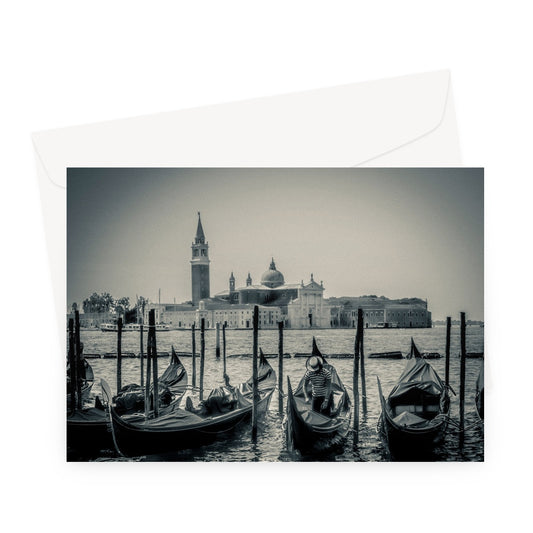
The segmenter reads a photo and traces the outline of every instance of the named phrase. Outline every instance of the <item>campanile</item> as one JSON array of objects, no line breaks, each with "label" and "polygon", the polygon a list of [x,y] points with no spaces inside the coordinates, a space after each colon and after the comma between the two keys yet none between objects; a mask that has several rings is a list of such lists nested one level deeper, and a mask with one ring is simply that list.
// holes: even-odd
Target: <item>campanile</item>
[{"label": "campanile", "polygon": [[210,297],[210,286],[209,265],[210,261],[208,255],[208,244],[205,240],[205,236],[201,222],[200,213],[198,211],[198,222],[195,240],[192,244],[191,274],[192,286],[192,302],[194,306],[198,305],[199,301]]}]

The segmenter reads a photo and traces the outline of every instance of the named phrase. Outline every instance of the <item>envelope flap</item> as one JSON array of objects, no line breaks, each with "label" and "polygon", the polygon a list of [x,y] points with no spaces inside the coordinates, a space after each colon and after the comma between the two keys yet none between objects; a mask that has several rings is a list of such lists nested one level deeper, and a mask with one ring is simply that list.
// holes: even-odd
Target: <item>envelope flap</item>
[{"label": "envelope flap", "polygon": [[93,124],[35,133],[33,137],[36,152],[50,179],[57,185],[65,187],[66,168],[70,166],[164,166],[234,166],[237,160],[241,166],[351,166],[360,164],[403,146],[428,134],[440,125],[446,109],[450,80],[448,70],[284,95]]}]

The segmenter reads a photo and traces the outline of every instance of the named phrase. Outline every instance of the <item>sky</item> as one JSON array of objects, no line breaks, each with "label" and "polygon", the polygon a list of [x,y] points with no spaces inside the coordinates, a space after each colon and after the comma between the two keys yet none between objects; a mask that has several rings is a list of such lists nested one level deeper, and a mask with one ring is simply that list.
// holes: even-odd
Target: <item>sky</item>
[{"label": "sky", "polygon": [[326,298],[372,294],[392,298],[415,297],[426,299],[435,320],[465,312],[468,319],[483,320],[484,238],[483,170],[466,168],[420,169],[253,169],[90,168],[67,170],[67,304],[80,303],[94,292],[110,292],[115,298],[143,296],[157,302],[160,289],[162,303],[180,303],[191,299],[190,258],[199,212],[209,248],[211,296],[228,288],[229,274],[234,273],[237,287],[244,285],[248,271],[257,284],[273,258],[286,283],[308,282],[312,273],[316,281],[323,281]]}]

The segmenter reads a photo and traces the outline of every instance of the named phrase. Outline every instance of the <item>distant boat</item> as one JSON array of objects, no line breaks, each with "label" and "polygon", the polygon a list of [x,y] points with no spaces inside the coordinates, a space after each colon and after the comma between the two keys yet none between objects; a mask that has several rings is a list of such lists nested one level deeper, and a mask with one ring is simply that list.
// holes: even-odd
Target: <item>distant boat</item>
[{"label": "distant boat", "polygon": [[427,359],[435,359],[442,358],[442,356],[440,353],[436,352],[422,352],[421,354],[422,358]]},{"label": "distant boat", "polygon": [[118,330],[118,328],[116,324],[110,323],[102,323],[100,326],[100,330],[104,332],[117,332]]},{"label": "distant boat", "polygon": [[[117,324],[113,323],[102,323],[100,326],[100,330],[104,332],[118,332],[118,328]],[[141,325],[139,324],[127,324],[122,327],[122,332],[140,331]],[[168,325],[162,324],[155,324],[156,332],[169,331],[170,329]],[[144,330],[148,331],[149,326],[144,324]]]}]

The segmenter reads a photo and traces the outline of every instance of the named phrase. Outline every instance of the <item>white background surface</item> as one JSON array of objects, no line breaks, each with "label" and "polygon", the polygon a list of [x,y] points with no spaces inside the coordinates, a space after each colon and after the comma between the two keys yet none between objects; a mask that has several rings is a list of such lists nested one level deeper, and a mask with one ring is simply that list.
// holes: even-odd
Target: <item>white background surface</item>
[{"label": "white background surface", "polygon": [[[2,478],[4,487],[2,520],[9,529],[24,531],[47,527],[60,531],[183,529],[261,530],[311,527],[406,531],[430,526],[433,531],[469,531],[493,528],[522,531],[529,520],[531,460],[529,451],[531,431],[524,408],[529,402],[531,359],[529,302],[531,298],[530,232],[531,122],[532,117],[531,20],[527,2],[365,2],[206,2],[48,2],[16,2],[3,9],[1,26],[2,74],[1,90],[3,291],[3,385]],[[52,292],[30,136],[32,131],[440,69],[451,70],[464,165],[486,167],[486,338],[488,405],[486,464],[395,465],[389,464],[263,464],[259,465],[167,464],[65,464],[62,441],[63,420],[49,400],[56,397],[51,388],[65,385],[57,377],[63,370],[51,301]],[[25,393],[36,401],[21,398],[25,370],[31,375]]]}]

